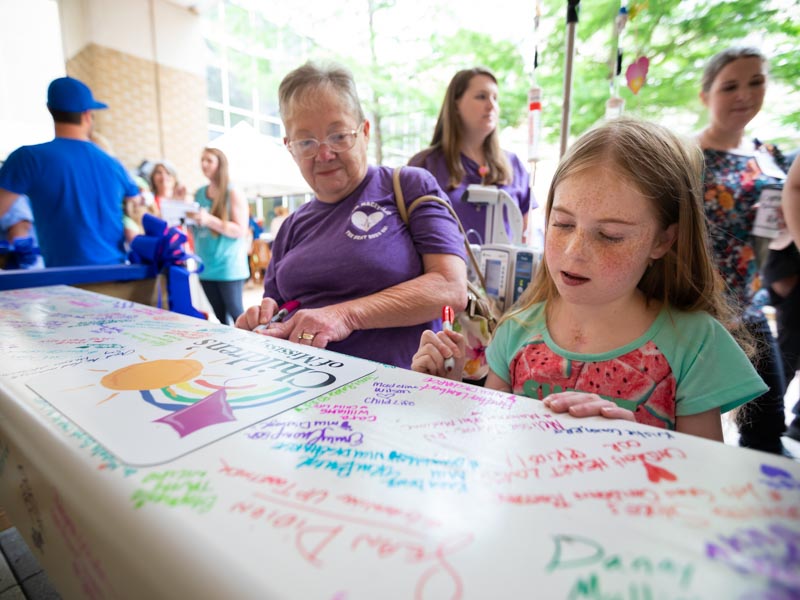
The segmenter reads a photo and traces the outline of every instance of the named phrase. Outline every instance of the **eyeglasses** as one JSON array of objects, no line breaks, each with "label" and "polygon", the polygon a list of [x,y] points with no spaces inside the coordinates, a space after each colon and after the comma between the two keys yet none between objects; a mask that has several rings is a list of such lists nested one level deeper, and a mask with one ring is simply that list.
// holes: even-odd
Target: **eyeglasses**
[{"label": "eyeglasses", "polygon": [[333,133],[327,136],[324,141],[320,142],[319,140],[312,138],[296,140],[287,143],[288,150],[297,158],[310,158],[315,157],[318,153],[322,144],[326,144],[330,150],[336,153],[342,153],[351,149],[355,144],[358,134],[362,132],[365,123],[362,123],[357,129],[353,130]]}]

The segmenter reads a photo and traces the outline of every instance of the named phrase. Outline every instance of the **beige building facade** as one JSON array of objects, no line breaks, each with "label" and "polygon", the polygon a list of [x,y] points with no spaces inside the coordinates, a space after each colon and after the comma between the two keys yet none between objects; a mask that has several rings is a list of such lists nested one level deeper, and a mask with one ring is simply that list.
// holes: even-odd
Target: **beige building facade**
[{"label": "beige building facade", "polygon": [[189,3],[160,0],[58,0],[66,74],[82,80],[90,86],[96,98],[109,104],[109,110],[97,111],[95,128],[110,144],[112,152],[130,169],[135,169],[142,161],[167,159],[175,165],[181,182],[191,191],[205,182],[199,168],[199,156],[207,140],[206,86],[201,16]]}]

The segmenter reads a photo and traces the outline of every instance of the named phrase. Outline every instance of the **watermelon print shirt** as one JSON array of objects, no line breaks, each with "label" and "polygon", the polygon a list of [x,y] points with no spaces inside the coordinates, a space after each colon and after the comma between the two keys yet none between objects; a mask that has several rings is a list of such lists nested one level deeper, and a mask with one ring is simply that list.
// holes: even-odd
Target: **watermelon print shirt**
[{"label": "watermelon print shirt", "polygon": [[674,430],[676,417],[701,413],[717,407],[724,413],[762,394],[767,388],[735,341],[720,323],[704,312],[688,313],[664,308],[644,335],[624,346],[601,354],[581,354],[562,349],[552,340],[546,325],[544,304],[540,303],[502,323],[487,350],[487,359],[491,369],[512,388],[513,393],[541,400],[549,394],[564,391],[578,391],[597,394],[633,412],[637,422]]},{"label": "watermelon print shirt", "polygon": [[[734,299],[743,307],[750,305],[753,296],[761,286],[753,240],[750,235],[756,215],[756,204],[765,185],[779,183],[779,179],[763,174],[754,155],[746,155],[706,148],[703,152],[705,161],[704,181],[704,206],[715,262]],[[775,161],[782,167],[781,161]]]}]

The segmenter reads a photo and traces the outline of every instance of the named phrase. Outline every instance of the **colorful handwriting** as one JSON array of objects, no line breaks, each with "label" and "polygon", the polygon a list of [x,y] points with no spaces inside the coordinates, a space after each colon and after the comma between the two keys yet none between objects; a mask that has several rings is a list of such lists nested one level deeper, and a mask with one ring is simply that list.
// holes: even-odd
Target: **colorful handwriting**
[{"label": "colorful handwriting", "polygon": [[82,430],[75,426],[72,421],[66,418],[48,403],[40,399],[36,399],[40,408],[51,420],[56,427],[73,439],[77,441],[81,449],[90,449],[91,456],[102,461],[97,469],[113,471],[120,469],[125,477],[136,474],[137,469],[126,465],[122,463],[102,445],[98,443],[95,439]]},{"label": "colorful handwriting", "polygon": [[[302,412],[319,405],[320,410],[325,411],[324,403],[333,398],[347,393],[374,379],[378,376],[370,374],[365,376],[319,396],[293,409],[298,412]],[[357,407],[349,407],[348,408],[354,409]],[[370,420],[375,420],[374,417]]]},{"label": "colorful handwriting", "polygon": [[299,556],[314,567],[323,568],[328,564],[328,556],[335,557],[346,551],[354,554],[356,559],[398,559],[398,566],[421,567],[423,571],[415,575],[414,598],[462,597],[463,593],[462,578],[450,561],[450,556],[472,544],[472,533],[453,533],[434,536],[431,532],[442,527],[442,523],[418,511],[364,498],[351,494],[333,494],[320,487],[303,487],[282,476],[254,471],[222,461],[218,474],[257,487],[250,500],[232,502],[229,511],[276,531],[292,534],[288,537],[281,535],[280,541],[291,540]]},{"label": "colorful handwriting", "polygon": [[[679,589],[685,592],[689,591],[693,582],[695,566],[691,563],[666,557],[655,558],[630,552],[618,553],[609,552],[600,542],[587,537],[563,534],[555,534],[553,538],[554,546],[552,555],[544,570],[549,573],[564,570],[591,570],[575,582],[567,597],[571,599],[584,598],[600,599],[611,598],[627,599],[631,600],[658,597],[654,590],[665,589]],[[613,577],[619,587],[612,590],[607,583],[604,589],[601,585],[603,575],[622,575],[622,578]]]},{"label": "colorful handwriting", "polygon": [[401,397],[406,394],[410,394],[417,389],[417,386],[413,385],[375,381],[372,385],[372,395],[365,396],[362,400],[363,403],[368,404],[403,406],[415,406],[415,401]]},{"label": "colorful handwriting", "polygon": [[[432,430],[436,432],[433,436],[443,439],[447,438],[447,431],[442,432],[442,430],[450,430],[457,435],[472,433],[487,433],[502,434],[513,431],[533,430],[544,431],[556,431],[564,428],[563,424],[551,415],[540,413],[508,414],[501,413],[495,414],[475,413],[469,416],[406,425],[405,428],[411,431],[426,430]],[[432,435],[427,433],[426,437]]]},{"label": "colorful handwriting", "polygon": [[424,383],[418,389],[421,391],[429,390],[437,392],[440,396],[452,396],[475,402],[477,404],[482,407],[493,407],[505,410],[509,410],[516,405],[516,396],[484,389],[478,392],[474,386],[460,382],[451,381],[433,377],[423,379]]},{"label": "colorful handwriting", "polygon": [[141,483],[143,487],[136,490],[132,493],[131,498],[134,507],[138,509],[147,503],[167,505],[172,507],[185,506],[203,513],[208,512],[215,504],[217,497],[211,485],[206,471],[176,470],[169,470],[160,472],[151,472],[144,476]]},{"label": "colorful handwriting", "polygon": [[222,465],[218,471],[219,473],[228,477],[245,480],[260,485],[265,484],[270,486],[277,485],[282,486],[288,483],[285,478],[271,475],[258,473],[242,468],[232,466],[224,460],[221,460]]},{"label": "colorful handwriting", "polygon": [[418,525],[427,530],[433,527],[442,527],[441,521],[427,517],[415,509],[410,509],[400,508],[383,503],[358,497],[350,493],[338,495],[335,499],[350,508],[356,508],[365,512],[376,513],[383,516],[396,517],[401,519],[409,525]]},{"label": "colorful handwriting", "polygon": [[2,476],[5,470],[6,465],[10,452],[9,447],[4,441],[0,440],[0,476]]},{"label": "colorful handwriting", "polygon": [[595,471],[605,471],[611,466],[601,458],[588,456],[584,451],[571,448],[566,448],[545,453],[533,454],[527,456],[506,454],[506,461],[507,469],[491,471],[485,471],[484,476],[490,480],[500,483],[510,483],[515,480],[520,479],[558,478]]},{"label": "colorful handwriting", "polygon": [[800,490],[800,479],[796,479],[788,471],[769,465],[761,465],[760,472],[767,477],[759,480],[759,481],[768,487],[777,490],[791,491]]},{"label": "colorful handwriting", "polygon": [[565,427],[558,430],[554,433],[568,435],[598,434],[613,434],[619,436],[638,437],[647,439],[654,438],[675,439],[674,434],[668,431],[650,430],[638,430],[626,429],[618,427],[600,427],[581,425],[582,426]]},{"label": "colorful handwriting", "polygon": [[418,389],[416,385],[376,381],[372,383],[373,390],[373,394],[378,397],[386,399],[392,398],[399,395],[409,394]]},{"label": "colorful handwriting", "polygon": [[321,414],[326,415],[338,415],[341,419],[357,421],[376,421],[376,416],[371,414],[367,406],[356,406],[336,404],[319,404],[318,408]]},{"label": "colorful handwriting", "polygon": [[785,594],[780,597],[800,597],[800,529],[792,528],[785,524],[775,522],[764,528],[753,526],[738,529],[730,533],[720,534],[712,541],[706,543],[706,555],[709,559],[723,562],[740,573],[760,575],[768,579],[772,587],[784,590]]},{"label": "colorful handwriting", "polygon": [[[319,444],[311,445],[280,442],[273,449],[303,454],[296,466],[298,468],[309,468],[334,474],[339,478],[348,478],[355,474],[378,479],[390,488],[407,488],[421,491],[430,490],[449,490],[462,493],[467,491],[467,468],[475,469],[479,463],[465,458],[445,459],[421,457],[394,451],[375,451],[326,446]],[[410,475],[405,470],[412,469],[423,472]]]},{"label": "colorful handwriting", "polygon": [[81,527],[73,520],[63,503],[59,494],[55,491],[51,511],[51,516],[54,523],[69,551],[70,561],[74,575],[80,583],[83,597],[90,599],[114,598],[119,597],[119,593],[114,589],[113,581],[107,576],[101,559],[95,555],[90,544],[84,537],[81,531]]},{"label": "colorful handwriting", "polygon": [[248,430],[247,437],[254,440],[299,440],[308,445],[313,445],[318,443],[339,444],[350,446],[358,446],[362,444],[364,437],[363,433],[353,430],[348,421],[302,421],[298,422],[274,421],[267,421],[257,425],[258,429],[252,428]]},{"label": "colorful handwriting", "polygon": [[169,333],[152,333],[144,331],[146,332],[127,332],[126,335],[135,341],[145,343],[152,347],[156,347],[167,346],[179,342],[185,341],[186,336]]},{"label": "colorful handwriting", "polygon": [[[329,556],[339,557],[343,552],[352,554],[356,563],[368,560],[395,560],[395,568],[419,567],[414,585],[414,598],[420,599],[444,597],[458,599],[464,595],[462,577],[451,562],[451,556],[469,546],[473,541],[473,534],[455,534],[438,539],[416,531],[400,528],[378,521],[353,516],[256,492],[256,501],[236,501],[229,510],[234,514],[242,515],[276,530],[291,531],[294,546],[300,557],[314,567],[322,569],[326,567]],[[263,503],[279,507],[269,509]]]},{"label": "colorful handwriting", "polygon": [[44,529],[43,521],[35,495],[27,474],[22,464],[17,465],[20,495],[22,499],[27,513],[31,520],[31,538],[35,547],[40,551],[43,551],[44,541],[43,535]]},{"label": "colorful handwriting", "polygon": [[[303,488],[286,478],[267,473],[261,473],[231,465],[223,460],[217,473],[229,478],[249,483],[259,487],[265,487],[271,495],[298,500],[307,503],[318,504],[329,499],[328,492],[319,488]],[[387,523],[399,520],[404,526],[419,527],[423,532],[442,525],[441,521],[429,517],[414,509],[401,508],[384,502],[378,502],[357,496],[351,493],[335,495],[331,500],[345,507],[351,512],[356,511],[368,514],[374,514],[386,519]]]}]

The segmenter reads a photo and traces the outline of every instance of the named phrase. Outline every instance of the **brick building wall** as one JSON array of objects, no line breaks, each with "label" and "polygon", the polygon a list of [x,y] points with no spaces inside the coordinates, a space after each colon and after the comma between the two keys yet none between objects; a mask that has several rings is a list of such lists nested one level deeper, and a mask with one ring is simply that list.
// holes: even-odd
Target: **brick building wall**
[{"label": "brick building wall", "polygon": [[206,85],[203,77],[90,42],[68,61],[66,66],[67,74],[82,80],[90,86],[96,98],[109,104],[110,109],[95,112],[95,129],[110,142],[113,152],[127,168],[134,169],[144,160],[168,159],[175,165],[181,182],[192,192],[205,182],[199,168],[200,153],[207,140],[205,99]]}]

